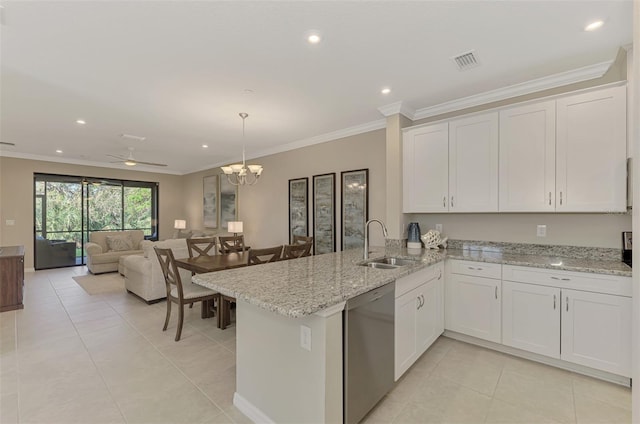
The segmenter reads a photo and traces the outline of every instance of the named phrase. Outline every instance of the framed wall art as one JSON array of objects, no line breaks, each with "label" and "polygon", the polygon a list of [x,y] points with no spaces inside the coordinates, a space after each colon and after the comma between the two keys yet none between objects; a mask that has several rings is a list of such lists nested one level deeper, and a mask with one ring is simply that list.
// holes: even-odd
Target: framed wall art
[{"label": "framed wall art", "polygon": [[289,181],[289,243],[292,244],[294,235],[304,236],[308,236],[308,178],[291,179]]},{"label": "framed wall art", "polygon": [[342,250],[354,248],[362,248],[364,243],[364,238],[365,226],[368,219],[368,169],[363,169],[359,170],[347,171],[341,173],[341,230]]},{"label": "framed wall art", "polygon": [[217,174],[212,176],[205,176],[203,179],[203,225],[207,228],[218,228],[218,178]]},{"label": "framed wall art", "polygon": [[324,253],[334,252],[336,247],[335,226],[335,173],[318,175],[313,176],[313,220],[314,228],[313,232],[314,240],[314,251],[316,255]]},{"label": "framed wall art", "polygon": [[220,180],[219,188],[220,198],[219,216],[220,228],[227,229],[229,221],[237,221],[237,187],[229,182],[226,176],[222,175],[219,180]]}]

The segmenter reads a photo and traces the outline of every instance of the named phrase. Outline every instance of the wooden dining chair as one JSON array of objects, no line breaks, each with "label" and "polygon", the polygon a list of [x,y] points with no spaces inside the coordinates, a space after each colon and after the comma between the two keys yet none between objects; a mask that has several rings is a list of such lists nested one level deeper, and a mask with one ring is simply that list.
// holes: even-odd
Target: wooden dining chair
[{"label": "wooden dining chair", "polygon": [[154,247],[159,262],[161,266],[165,281],[167,296],[167,309],[163,332],[167,329],[171,313],[171,304],[175,302],[178,306],[179,318],[176,333],[175,341],[180,341],[184,318],[184,305],[196,302],[218,301],[219,305],[220,293],[198,285],[191,282],[184,284],[181,280],[172,250]]},{"label": "wooden dining chair", "polygon": [[[248,266],[254,265],[265,264],[271,262],[275,262],[281,259],[281,254],[284,246],[277,246],[277,247],[258,249],[250,249],[248,255]],[[221,306],[219,312],[218,327],[224,330],[230,322],[230,314],[231,304],[237,300],[234,297],[225,295],[221,295],[220,304]]]},{"label": "wooden dining chair", "polygon": [[292,245],[293,244],[300,244],[313,243],[313,236],[306,237],[308,236],[293,235]]},{"label": "wooden dining chair", "polygon": [[249,249],[248,266],[262,264],[273,262],[280,260],[283,248],[283,245],[274,247],[261,249]]},{"label": "wooden dining chair", "polygon": [[237,236],[220,236],[218,237],[220,244],[220,253],[224,254],[240,252],[244,252],[246,249],[244,242],[244,235],[239,235]]},{"label": "wooden dining chair", "polygon": [[313,255],[313,243],[314,237],[312,236],[308,236],[293,235],[292,245],[293,244],[310,244],[311,248],[310,247],[309,255]]},{"label": "wooden dining chair", "polygon": [[191,258],[201,256],[211,256],[216,254],[217,243],[215,235],[212,237],[208,237],[190,238],[186,239],[188,249],[189,257]]},{"label": "wooden dining chair", "polygon": [[312,255],[311,254],[312,243],[306,243],[304,244],[299,244],[285,245],[283,250],[282,257],[283,260],[299,258],[308,256]]}]

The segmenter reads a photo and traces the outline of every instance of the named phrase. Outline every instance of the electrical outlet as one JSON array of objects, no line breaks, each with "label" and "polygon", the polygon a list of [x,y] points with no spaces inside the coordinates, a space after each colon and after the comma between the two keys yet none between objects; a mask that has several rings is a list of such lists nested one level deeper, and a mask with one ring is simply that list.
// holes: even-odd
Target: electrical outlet
[{"label": "electrical outlet", "polygon": [[9,219],[8,218],[5,222],[6,226],[11,226],[15,225],[15,220]]},{"label": "electrical outlet", "polygon": [[540,237],[546,237],[546,233],[547,229],[546,225],[538,225],[537,228],[537,236]]},{"label": "electrical outlet", "polygon": [[311,351],[311,328],[304,325],[300,325],[300,347],[308,351]]},{"label": "electrical outlet", "polygon": [[436,224],[435,226],[435,230],[441,233],[442,233],[443,229],[443,225],[441,224]]}]

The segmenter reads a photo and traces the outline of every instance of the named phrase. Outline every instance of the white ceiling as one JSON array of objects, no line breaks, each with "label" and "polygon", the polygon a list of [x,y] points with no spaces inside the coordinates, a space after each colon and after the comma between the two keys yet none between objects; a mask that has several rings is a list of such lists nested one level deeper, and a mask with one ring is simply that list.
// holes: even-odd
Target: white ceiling
[{"label": "white ceiling", "polygon": [[[0,141],[16,143],[15,147],[0,146],[0,155],[117,167],[106,154],[127,155],[127,147],[134,147],[137,160],[168,163],[168,168],[136,167],[140,170],[183,174],[238,160],[242,147],[242,122],[237,113],[247,111],[246,132],[247,157],[254,157],[323,139],[325,135],[350,128],[354,131],[382,126],[381,106],[402,101],[414,108],[425,108],[456,99],[614,59],[619,47],[632,42],[632,0],[580,1],[389,1],[370,2],[356,1],[253,1],[3,1],[1,33],[1,116]],[[470,71],[459,72],[450,57],[474,49],[483,65]],[[311,29],[319,31],[324,39],[319,45],[309,45],[305,37]],[[605,25],[596,32],[584,32],[583,27],[594,19],[605,19]],[[123,133],[147,137],[144,142],[120,138]],[[393,88],[389,95],[379,93],[384,85]],[[76,125],[75,119],[85,119],[87,125]]]}]

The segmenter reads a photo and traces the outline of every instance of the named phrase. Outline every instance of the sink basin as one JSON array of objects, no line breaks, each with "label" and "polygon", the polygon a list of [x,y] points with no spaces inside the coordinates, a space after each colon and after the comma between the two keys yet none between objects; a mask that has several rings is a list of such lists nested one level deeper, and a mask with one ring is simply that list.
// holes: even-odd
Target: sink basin
[{"label": "sink basin", "polygon": [[366,266],[371,268],[384,269],[393,269],[401,267],[415,263],[415,261],[411,260],[393,257],[386,257],[377,259],[370,260],[359,265]]},{"label": "sink basin", "polygon": [[401,267],[398,265],[394,265],[385,263],[373,262],[367,262],[360,265],[365,266],[372,268],[381,269],[395,269]]}]

